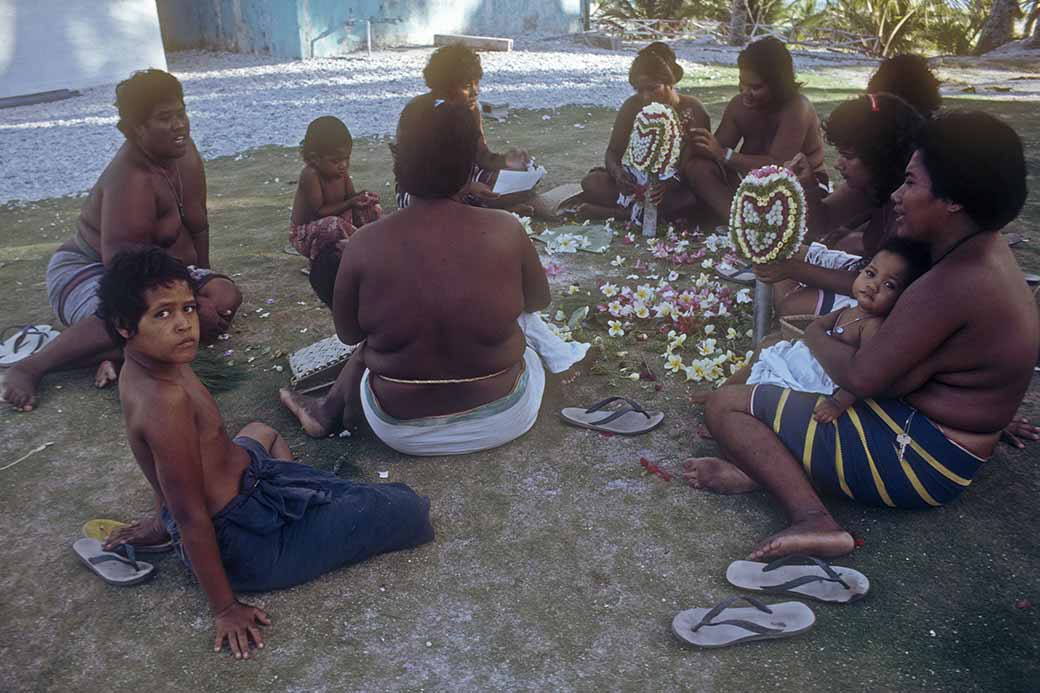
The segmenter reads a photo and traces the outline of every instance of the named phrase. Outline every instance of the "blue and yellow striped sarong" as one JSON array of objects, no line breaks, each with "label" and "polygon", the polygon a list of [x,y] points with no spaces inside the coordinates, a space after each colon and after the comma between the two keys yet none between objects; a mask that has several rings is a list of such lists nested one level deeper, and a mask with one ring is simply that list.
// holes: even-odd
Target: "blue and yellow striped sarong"
[{"label": "blue and yellow striped sarong", "polygon": [[[834,423],[822,424],[813,420],[813,411],[821,396],[768,385],[757,385],[751,397],[751,414],[772,428],[818,486],[867,504],[904,508],[923,508],[940,506],[956,498],[971,482],[984,460],[951,441],[925,416],[919,412],[912,417],[913,407],[898,399],[859,399]],[[908,433],[912,440],[906,447],[903,461],[899,461],[897,437],[909,419]]]}]

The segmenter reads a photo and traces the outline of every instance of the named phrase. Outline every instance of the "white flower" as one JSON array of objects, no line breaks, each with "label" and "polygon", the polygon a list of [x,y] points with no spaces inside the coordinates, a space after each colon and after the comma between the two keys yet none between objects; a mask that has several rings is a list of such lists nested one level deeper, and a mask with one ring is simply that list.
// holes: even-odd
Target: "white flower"
[{"label": "white flower", "polygon": [[618,337],[623,336],[625,332],[620,321],[610,320],[608,323],[609,328],[608,332],[610,336],[614,337]]},{"label": "white flower", "polygon": [[701,382],[707,377],[707,373],[704,362],[699,360],[695,360],[688,366],[684,369],[687,381]]},{"label": "white flower", "polygon": [[601,292],[605,297],[610,298],[618,294],[618,287],[608,282],[601,286],[600,289]]},{"label": "white flower", "polygon": [[527,235],[533,234],[533,231],[530,217],[525,217],[511,212],[512,216],[514,216],[523,227]]},{"label": "white flower", "polygon": [[669,354],[666,361],[665,369],[673,373],[677,373],[683,369],[683,362],[681,356],[674,354]]},{"label": "white flower", "polygon": [[610,264],[615,267],[620,267],[625,264],[625,259],[619,255],[612,260]]},{"label": "white flower", "polygon": [[745,332],[745,336],[748,338],[753,338],[753,329],[749,329]]},{"label": "white flower", "polygon": [[625,377],[633,381],[637,381],[640,379],[640,375],[638,372],[634,372]]},{"label": "white flower", "polygon": [[733,375],[743,368],[745,364],[742,362],[735,362],[730,365],[730,374]]},{"label": "white flower", "polygon": [[623,314],[623,305],[618,301],[614,301],[608,304],[608,311],[612,316],[617,317],[621,317]]},{"label": "white flower", "polygon": [[724,316],[730,314],[725,304],[720,302],[716,310],[716,316]]},{"label": "white flower", "polygon": [[738,334],[732,326],[727,329],[726,338],[729,340],[734,340],[738,338]]},{"label": "white flower", "polygon": [[703,356],[708,356],[716,352],[716,340],[713,338],[707,338],[698,345],[698,352]]},{"label": "white flower", "polygon": [[694,283],[697,288],[702,288],[705,286],[711,281],[709,276],[702,272],[696,279]]},{"label": "white flower", "polygon": [[736,293],[735,297],[737,304],[745,304],[753,302],[750,289],[746,288],[742,288]]},{"label": "white flower", "polygon": [[633,304],[632,308],[636,317],[643,319],[650,317],[650,313],[645,304],[638,301]]},{"label": "white flower", "polygon": [[634,294],[635,299],[642,302],[647,302],[653,298],[655,292],[654,288],[648,285],[639,285]]},{"label": "white flower", "polygon": [[674,314],[674,305],[671,303],[666,301],[658,304],[654,307],[655,313],[655,317],[659,318],[670,317]]},{"label": "white flower", "polygon": [[[636,274],[630,274],[625,277],[625,278],[631,280],[638,280],[641,278],[640,275]],[[631,293],[631,290],[629,290],[629,293]]]},{"label": "white flower", "polygon": [[714,333],[716,329],[716,326],[712,324],[708,324],[703,327],[704,334],[709,335]]},{"label": "white flower", "polygon": [[671,271],[667,276],[667,278],[669,282],[673,282],[678,280],[680,276],[678,272],[676,271]]},{"label": "white flower", "polygon": [[705,269],[711,269],[714,265],[714,261],[709,258],[705,258],[701,263],[701,267]]},{"label": "white flower", "polygon": [[580,290],[579,286],[573,284],[568,287],[568,292],[567,290],[568,295],[572,295],[577,294]]},{"label": "white flower", "polygon": [[568,234],[562,234],[555,239],[554,247],[556,251],[564,253],[576,253],[579,246],[579,240],[576,236]]},{"label": "white flower", "polygon": [[555,314],[554,319],[557,321],[563,321],[566,317],[565,313],[561,310],[557,310]]}]

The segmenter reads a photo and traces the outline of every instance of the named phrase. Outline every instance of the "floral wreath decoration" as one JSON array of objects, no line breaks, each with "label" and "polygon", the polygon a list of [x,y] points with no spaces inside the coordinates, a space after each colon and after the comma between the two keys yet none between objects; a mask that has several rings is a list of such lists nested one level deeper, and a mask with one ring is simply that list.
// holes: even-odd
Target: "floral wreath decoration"
[{"label": "floral wreath decoration", "polygon": [[643,107],[635,119],[628,147],[625,152],[622,163],[635,169],[663,180],[675,176],[681,145],[681,132],[678,120],[673,109],[665,104],[653,102]]},{"label": "floral wreath decoration", "polygon": [[794,174],[782,166],[771,165],[751,171],[740,183],[733,198],[730,214],[730,231],[733,242],[739,254],[754,264],[761,264],[789,258],[796,252],[805,238],[807,207],[802,186]]}]

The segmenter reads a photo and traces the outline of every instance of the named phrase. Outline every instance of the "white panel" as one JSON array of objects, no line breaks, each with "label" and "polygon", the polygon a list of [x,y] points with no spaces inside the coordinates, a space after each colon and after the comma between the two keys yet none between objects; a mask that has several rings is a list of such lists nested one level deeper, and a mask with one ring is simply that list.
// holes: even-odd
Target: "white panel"
[{"label": "white panel", "polygon": [[0,0],[0,98],[61,89],[78,89],[121,81],[133,71],[150,67],[166,69],[166,58],[163,49],[155,0]]}]

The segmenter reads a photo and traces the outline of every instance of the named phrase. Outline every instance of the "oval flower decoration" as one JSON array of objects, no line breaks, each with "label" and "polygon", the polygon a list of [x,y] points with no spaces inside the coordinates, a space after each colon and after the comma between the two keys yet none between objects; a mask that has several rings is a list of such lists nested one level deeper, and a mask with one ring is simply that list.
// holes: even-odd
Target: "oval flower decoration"
[{"label": "oval flower decoration", "polygon": [[792,172],[780,166],[771,165],[751,171],[741,182],[734,196],[730,213],[730,231],[733,242],[739,254],[753,263],[761,264],[791,257],[801,245],[806,232],[806,203],[802,186]]},{"label": "oval flower decoration", "polygon": [[628,146],[623,157],[623,163],[628,166],[663,180],[675,175],[681,147],[681,132],[678,120],[673,109],[665,104],[653,102],[643,107],[635,119]]}]

